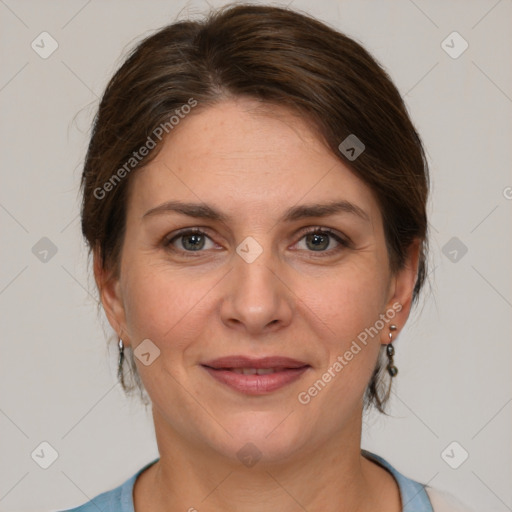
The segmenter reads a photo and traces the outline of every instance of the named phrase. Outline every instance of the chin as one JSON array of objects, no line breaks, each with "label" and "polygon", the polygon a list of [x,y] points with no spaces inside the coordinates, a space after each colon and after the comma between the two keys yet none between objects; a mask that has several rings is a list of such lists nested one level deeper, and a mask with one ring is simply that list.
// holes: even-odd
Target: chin
[{"label": "chin", "polygon": [[231,435],[226,434],[222,436],[222,440],[219,445],[218,440],[211,440],[215,443],[214,449],[239,464],[240,462],[250,468],[257,463],[276,463],[283,462],[294,454],[308,439],[303,425],[299,425],[293,413],[287,418],[288,413],[283,413],[283,409],[276,411],[237,413],[235,417],[221,423]]}]

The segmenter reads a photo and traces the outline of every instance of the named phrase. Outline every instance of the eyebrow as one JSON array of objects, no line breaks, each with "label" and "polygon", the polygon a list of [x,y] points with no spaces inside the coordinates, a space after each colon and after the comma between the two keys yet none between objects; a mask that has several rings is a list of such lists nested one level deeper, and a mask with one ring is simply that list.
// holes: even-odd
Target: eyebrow
[{"label": "eyebrow", "polygon": [[[292,207],[285,211],[280,221],[290,222],[312,217],[325,217],[341,213],[347,213],[355,215],[366,221],[370,221],[369,215],[360,207],[346,200],[340,200],[322,204],[315,203],[300,205]],[[147,211],[143,216],[144,218],[160,214],[169,213],[173,212],[196,218],[225,222],[230,220],[229,216],[204,203],[187,203],[179,201],[168,201]]]}]

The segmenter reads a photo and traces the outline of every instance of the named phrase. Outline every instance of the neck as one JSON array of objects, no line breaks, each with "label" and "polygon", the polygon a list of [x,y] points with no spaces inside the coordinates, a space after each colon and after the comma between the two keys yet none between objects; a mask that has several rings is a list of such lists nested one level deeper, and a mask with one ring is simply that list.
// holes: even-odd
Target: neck
[{"label": "neck", "polygon": [[393,478],[386,470],[362,457],[360,450],[361,416],[356,424],[334,436],[330,436],[328,443],[319,443],[279,461],[262,459],[250,467],[246,467],[237,460],[227,459],[208,447],[200,447],[169,430],[162,417],[153,409],[160,460],[138,477],[134,490],[134,503],[137,512],[151,512],[183,510],[193,512],[258,512],[262,509],[289,512],[300,510],[331,512],[346,512],[378,510],[395,512],[401,510],[398,488]]}]

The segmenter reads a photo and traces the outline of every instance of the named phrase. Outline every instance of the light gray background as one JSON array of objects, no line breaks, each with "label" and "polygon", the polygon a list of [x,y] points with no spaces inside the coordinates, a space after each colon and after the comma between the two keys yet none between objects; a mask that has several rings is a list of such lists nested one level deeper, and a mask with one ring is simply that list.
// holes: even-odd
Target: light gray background
[{"label": "light gray background", "polygon": [[[116,353],[107,351],[105,339],[111,332],[95,305],[96,294],[79,229],[77,189],[93,114],[106,83],[134,42],[176,18],[205,12],[207,3],[176,1],[26,1],[0,0],[1,68],[0,74],[1,160],[0,218],[2,238],[2,263],[0,269],[1,346],[0,375],[0,511],[47,511],[79,504],[118,485],[157,455],[150,413],[124,397],[115,379]],[[420,313],[412,318],[396,344],[399,372],[388,418],[373,413],[365,421],[364,446],[383,456],[408,476],[458,495],[480,511],[512,511],[512,463],[511,310],[512,306],[511,251],[512,176],[510,172],[512,123],[512,1],[435,1],[415,0],[386,1],[294,0],[293,6],[307,11],[357,39],[379,59],[400,89],[427,148],[432,173],[431,228],[432,234],[431,291]],[[457,60],[449,56],[440,45],[451,32],[458,31],[470,46]],[[45,440],[58,452],[58,459],[47,469],[40,468],[30,455]],[[48,31],[60,47],[44,60],[30,46],[42,31]],[[44,263],[31,250],[42,237],[49,237],[58,252]],[[453,440],[461,445],[450,453],[453,464],[466,450],[470,457],[457,469],[452,469],[440,455]],[[465,255],[456,247],[443,248],[455,236],[468,249]]]}]

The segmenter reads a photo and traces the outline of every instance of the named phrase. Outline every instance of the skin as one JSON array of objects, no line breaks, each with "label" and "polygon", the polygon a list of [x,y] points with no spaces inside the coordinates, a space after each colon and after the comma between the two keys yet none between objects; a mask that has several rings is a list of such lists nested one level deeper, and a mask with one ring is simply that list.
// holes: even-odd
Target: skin
[{"label": "skin", "polygon": [[[398,302],[403,307],[392,320],[400,332],[409,314],[418,261],[418,243],[411,245],[405,268],[393,275],[390,271],[381,213],[372,191],[318,139],[308,123],[286,109],[240,98],[227,100],[189,115],[169,135],[156,159],[133,175],[128,204],[126,229],[118,277],[100,266],[95,256],[95,276],[109,322],[126,344],[134,347],[149,338],[161,353],[148,367],[135,358],[144,385],[150,397],[160,460],[140,475],[133,491],[136,512],[188,510],[253,512],[262,510],[297,511],[401,511],[397,483],[386,470],[360,455],[363,397],[382,344],[388,343],[389,323],[305,406],[298,401],[298,394],[309,389],[364,330]],[[311,366],[299,380],[264,396],[247,396],[216,381],[202,368],[201,362],[233,354],[257,357],[281,355],[304,361]],[[349,212],[286,222],[280,219],[289,206],[345,200],[365,211],[367,220]],[[169,200],[205,203],[230,217],[225,221],[196,218],[173,212],[144,214]],[[351,241],[346,248],[329,235],[319,250],[304,231],[309,227],[328,228]],[[204,246],[198,251],[190,250],[190,236],[167,243],[181,229],[195,227],[205,231]],[[236,247],[250,235],[264,251],[250,264],[237,254]],[[249,441],[263,454],[253,467],[245,467],[236,454]]]}]

